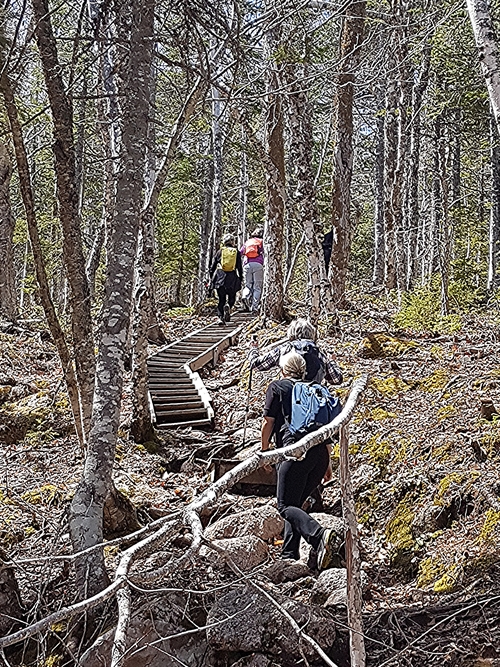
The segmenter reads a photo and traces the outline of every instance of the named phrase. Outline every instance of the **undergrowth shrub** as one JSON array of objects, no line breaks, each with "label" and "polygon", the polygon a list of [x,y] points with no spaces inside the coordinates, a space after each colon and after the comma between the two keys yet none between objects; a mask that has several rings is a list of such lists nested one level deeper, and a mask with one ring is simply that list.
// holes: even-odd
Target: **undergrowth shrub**
[{"label": "undergrowth shrub", "polygon": [[440,292],[440,276],[435,276],[427,284],[417,287],[410,292],[402,295],[401,308],[394,318],[395,325],[404,329],[411,329],[416,331],[440,333],[453,333],[461,329],[461,322],[460,317],[456,312],[445,316],[441,315]]}]

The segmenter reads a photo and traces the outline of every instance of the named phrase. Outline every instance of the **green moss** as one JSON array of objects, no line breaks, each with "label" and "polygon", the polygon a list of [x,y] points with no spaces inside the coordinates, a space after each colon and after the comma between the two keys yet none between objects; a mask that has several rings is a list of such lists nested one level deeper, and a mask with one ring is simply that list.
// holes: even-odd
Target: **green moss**
[{"label": "green moss", "polygon": [[458,580],[463,569],[456,564],[454,564],[433,584],[433,590],[438,593],[449,593],[454,591]]},{"label": "green moss", "polygon": [[445,504],[444,499],[451,486],[460,487],[461,493],[466,493],[475,482],[480,475],[479,471],[473,470],[465,472],[453,472],[441,479],[439,483],[437,492],[434,497],[433,502],[435,505],[442,506]]},{"label": "green moss", "polygon": [[444,369],[438,369],[430,375],[425,378],[418,381],[418,386],[422,391],[431,392],[436,392],[442,390],[446,385],[449,379],[449,373]]},{"label": "green moss", "polygon": [[429,557],[421,561],[419,565],[419,570],[417,580],[417,587],[422,588],[432,586],[432,590],[437,593],[448,593],[453,591],[460,576],[463,570],[458,564],[453,564],[449,567],[438,558]]},{"label": "green moss", "polygon": [[6,505],[10,505],[13,504],[11,500],[5,495],[2,489],[0,489],[0,504]]},{"label": "green moss", "polygon": [[359,348],[359,354],[365,358],[384,358],[400,356],[409,350],[417,347],[415,342],[393,337],[383,333],[375,333],[373,334],[368,334],[362,341]]},{"label": "green moss", "polygon": [[445,420],[454,416],[458,413],[457,409],[452,405],[446,405],[438,409],[437,413],[438,419],[440,422]]},{"label": "green moss", "polygon": [[494,541],[494,534],[500,521],[500,511],[496,511],[492,509],[489,509],[486,514],[486,515],[479,537],[479,541]]},{"label": "green moss", "polygon": [[400,378],[391,376],[384,378],[373,377],[370,382],[371,386],[382,395],[387,397],[392,396],[396,396],[401,393],[410,390],[411,386]]},{"label": "green moss", "polygon": [[375,421],[381,421],[387,419],[396,418],[398,414],[391,412],[385,410],[384,408],[377,407],[370,411],[368,415],[368,419]]},{"label": "green moss", "polygon": [[47,504],[60,497],[61,493],[55,485],[51,484],[47,484],[40,487],[33,489],[22,494],[21,498],[26,502],[33,505],[42,504]]},{"label": "green moss", "polygon": [[391,559],[394,565],[400,565],[404,566],[409,564],[416,546],[412,531],[412,527],[415,516],[413,509],[413,500],[410,494],[407,494],[403,500],[398,504],[392,518],[386,526],[385,533],[387,541],[391,544],[393,549]]},{"label": "green moss", "polygon": [[386,464],[391,454],[391,446],[389,441],[383,439],[378,435],[377,435],[370,438],[366,444],[364,450],[369,456],[372,463],[376,465],[382,466]]}]

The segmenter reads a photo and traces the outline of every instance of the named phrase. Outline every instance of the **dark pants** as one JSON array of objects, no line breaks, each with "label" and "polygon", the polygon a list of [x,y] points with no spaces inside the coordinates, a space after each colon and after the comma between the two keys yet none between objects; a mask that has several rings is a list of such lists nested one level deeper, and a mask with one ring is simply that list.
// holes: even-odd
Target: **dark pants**
[{"label": "dark pants", "polygon": [[236,298],[236,291],[228,291],[225,287],[217,288],[218,300],[217,312],[219,317],[224,320],[224,307],[226,303],[226,297],[230,308],[234,306]]},{"label": "dark pants", "polygon": [[314,489],[321,481],[328,467],[329,456],[326,444],[321,444],[311,448],[302,461],[286,461],[278,465],[277,472],[277,499],[278,509],[281,515],[285,519],[284,540],[282,553],[283,557],[297,559],[299,558],[299,548],[301,536],[317,551],[324,528],[321,525],[301,509],[302,504]]}]

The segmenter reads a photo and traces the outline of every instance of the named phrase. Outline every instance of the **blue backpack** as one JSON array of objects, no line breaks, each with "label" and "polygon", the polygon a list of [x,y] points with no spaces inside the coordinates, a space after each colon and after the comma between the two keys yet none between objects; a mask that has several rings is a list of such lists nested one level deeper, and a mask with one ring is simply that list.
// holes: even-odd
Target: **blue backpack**
[{"label": "blue backpack", "polygon": [[341,412],[342,407],[337,397],[333,396],[325,386],[319,384],[302,382],[295,382],[292,392],[292,406],[290,422],[288,425],[289,430],[293,437],[297,440],[306,434],[317,429],[321,426],[330,423]]}]

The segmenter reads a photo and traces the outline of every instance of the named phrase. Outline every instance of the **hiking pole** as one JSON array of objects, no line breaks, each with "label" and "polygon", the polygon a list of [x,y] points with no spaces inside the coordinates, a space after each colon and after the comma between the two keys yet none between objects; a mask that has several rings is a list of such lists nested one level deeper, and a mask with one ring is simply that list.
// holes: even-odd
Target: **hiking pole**
[{"label": "hiking pole", "polygon": [[249,374],[249,378],[247,392],[247,396],[245,412],[244,426],[243,435],[243,439],[242,444],[244,448],[246,441],[247,422],[248,420],[249,409],[251,390],[253,370],[253,367],[250,367]]}]

